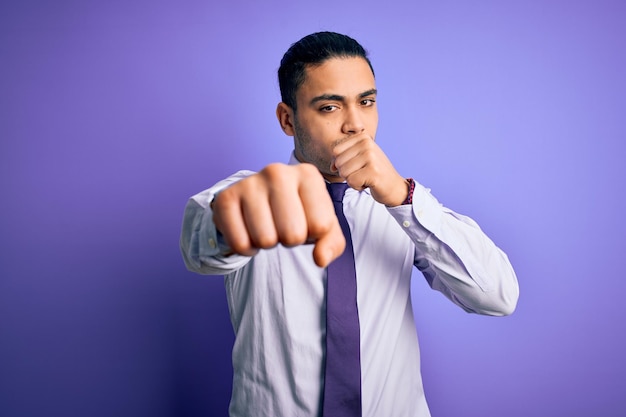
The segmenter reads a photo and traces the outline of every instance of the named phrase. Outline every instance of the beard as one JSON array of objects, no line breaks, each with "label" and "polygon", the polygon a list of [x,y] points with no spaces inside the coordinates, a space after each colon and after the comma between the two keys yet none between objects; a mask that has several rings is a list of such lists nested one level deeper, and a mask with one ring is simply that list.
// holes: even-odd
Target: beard
[{"label": "beard", "polygon": [[[316,142],[312,137],[309,131],[301,125],[296,117],[294,120],[294,133],[295,154],[298,161],[313,164],[321,173],[325,177],[339,178],[337,171],[332,172],[331,168],[334,161],[329,149],[324,147],[324,144]],[[332,143],[331,148],[341,141],[337,140]]]}]

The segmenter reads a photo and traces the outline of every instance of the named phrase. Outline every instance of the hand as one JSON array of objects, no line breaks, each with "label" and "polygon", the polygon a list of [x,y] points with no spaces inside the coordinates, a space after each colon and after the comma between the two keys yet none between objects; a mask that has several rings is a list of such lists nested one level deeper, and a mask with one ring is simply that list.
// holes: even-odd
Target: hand
[{"label": "hand", "polygon": [[338,172],[339,176],[345,179],[349,186],[359,191],[369,187],[373,198],[380,203],[390,206],[400,205],[406,199],[409,189],[407,181],[398,173],[382,150],[371,137],[364,134],[349,137],[333,148],[334,163],[330,170]]},{"label": "hand", "polygon": [[234,253],[251,256],[259,250],[273,247],[280,243],[288,247],[310,242],[314,243],[313,257],[316,264],[321,267],[325,267],[345,250],[345,240],[334,211],[333,205],[320,172],[311,164],[302,164],[291,166],[280,164],[271,164],[258,173],[240,181],[219,193],[213,203],[214,223]]}]

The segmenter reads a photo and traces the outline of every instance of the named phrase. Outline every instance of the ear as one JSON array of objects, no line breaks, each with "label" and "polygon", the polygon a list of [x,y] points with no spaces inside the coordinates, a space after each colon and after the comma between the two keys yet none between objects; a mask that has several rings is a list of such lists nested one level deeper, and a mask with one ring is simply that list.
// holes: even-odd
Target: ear
[{"label": "ear", "polygon": [[283,131],[289,136],[294,136],[295,132],[294,123],[294,113],[291,107],[284,102],[280,102],[277,107],[276,112],[277,117],[280,125]]}]

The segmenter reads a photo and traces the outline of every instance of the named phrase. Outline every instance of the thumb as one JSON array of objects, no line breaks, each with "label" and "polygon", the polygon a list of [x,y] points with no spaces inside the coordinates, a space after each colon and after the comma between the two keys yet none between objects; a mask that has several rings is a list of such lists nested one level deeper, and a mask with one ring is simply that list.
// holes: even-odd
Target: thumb
[{"label": "thumb", "polygon": [[323,268],[327,266],[342,254],[346,246],[346,240],[337,221],[333,228],[330,229],[328,233],[320,237],[315,243],[313,254],[314,261],[319,266]]}]

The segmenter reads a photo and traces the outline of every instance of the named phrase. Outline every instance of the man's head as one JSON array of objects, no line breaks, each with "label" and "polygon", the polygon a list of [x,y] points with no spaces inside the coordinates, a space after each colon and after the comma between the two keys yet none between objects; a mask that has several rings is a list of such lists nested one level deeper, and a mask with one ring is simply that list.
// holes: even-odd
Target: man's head
[{"label": "man's head", "polygon": [[296,92],[306,79],[306,67],[317,66],[332,58],[338,58],[359,57],[365,60],[374,74],[373,69],[366,50],[355,40],[345,35],[333,32],[318,32],[306,36],[292,45],[283,56],[278,72],[278,78],[282,101],[295,111],[297,110]]},{"label": "man's head", "polygon": [[278,78],[289,80],[286,87],[281,84],[283,102],[278,104],[276,112],[281,127],[286,134],[294,138],[295,156],[299,161],[314,164],[328,181],[342,181],[335,165],[335,147],[349,139],[361,138],[374,141],[378,122],[378,115],[376,103],[377,92],[373,70],[364,50],[355,40],[343,35],[325,32],[307,36],[293,45],[284,56]]}]

